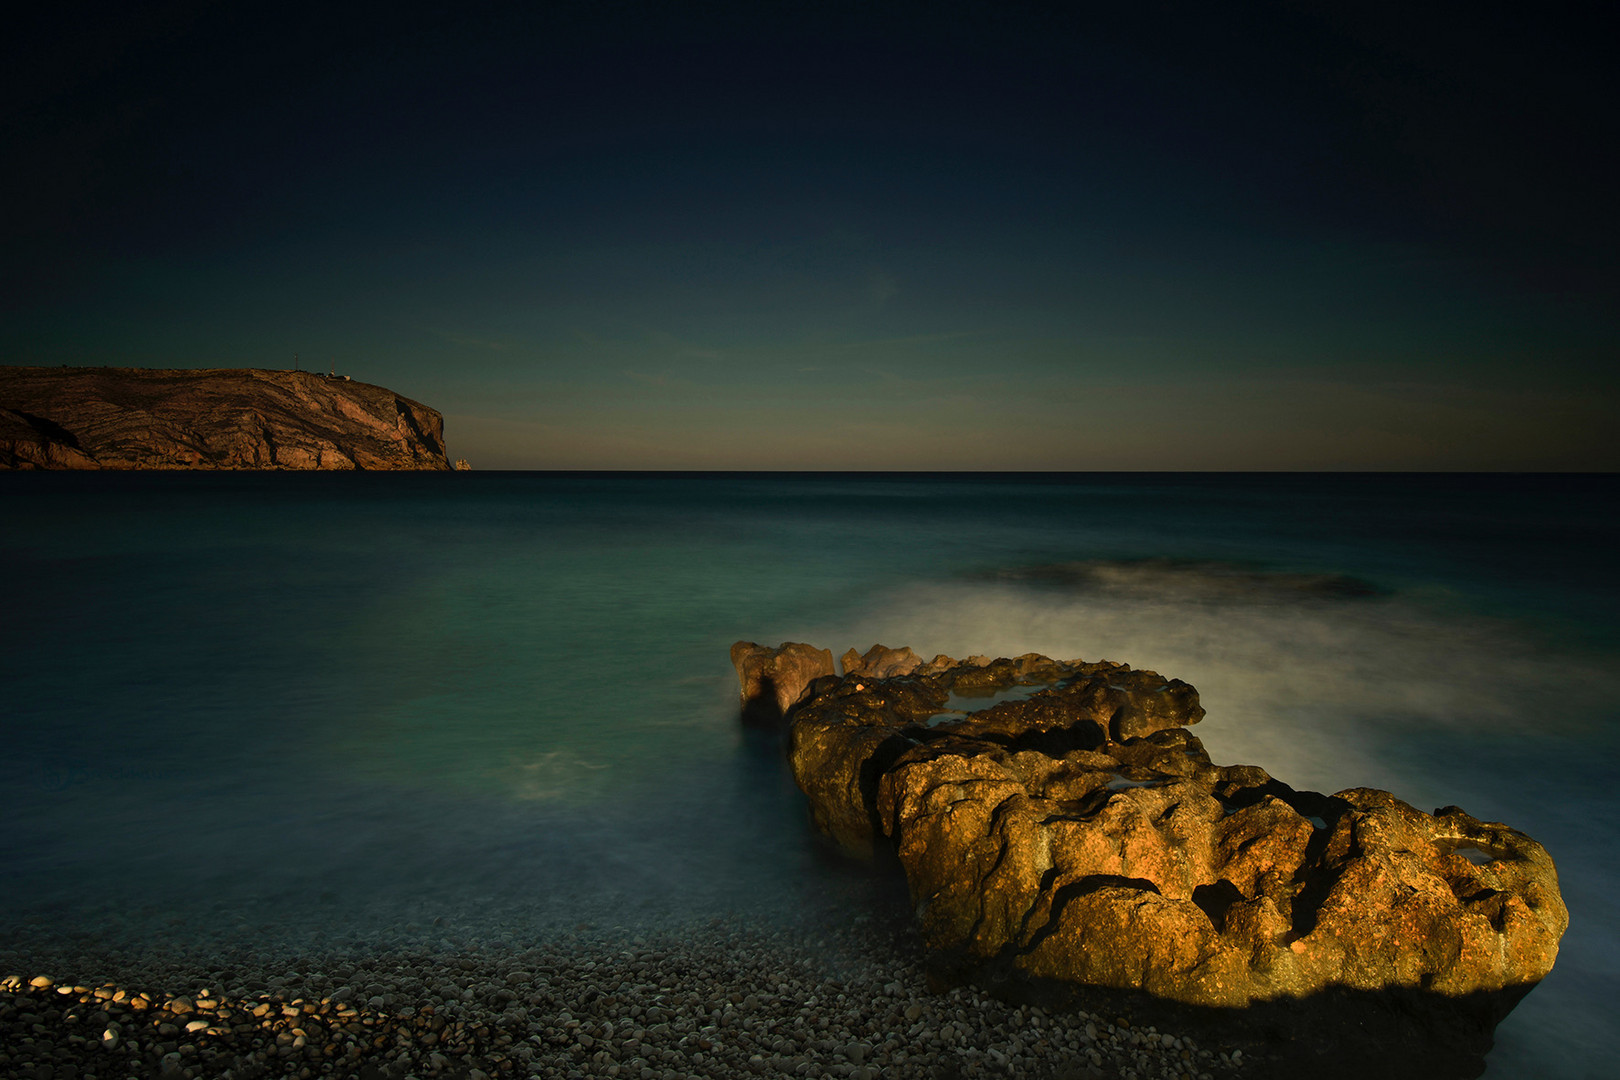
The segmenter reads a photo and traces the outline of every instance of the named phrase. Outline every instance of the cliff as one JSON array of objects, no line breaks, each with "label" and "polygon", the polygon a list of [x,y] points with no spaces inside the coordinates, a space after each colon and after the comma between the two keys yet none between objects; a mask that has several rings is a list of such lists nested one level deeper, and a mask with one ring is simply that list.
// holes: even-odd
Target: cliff
[{"label": "cliff", "polygon": [[216,469],[445,470],[451,467],[444,451],[442,414],[383,387],[310,373],[253,369],[160,370],[156,369],[0,367],[0,469]]}]

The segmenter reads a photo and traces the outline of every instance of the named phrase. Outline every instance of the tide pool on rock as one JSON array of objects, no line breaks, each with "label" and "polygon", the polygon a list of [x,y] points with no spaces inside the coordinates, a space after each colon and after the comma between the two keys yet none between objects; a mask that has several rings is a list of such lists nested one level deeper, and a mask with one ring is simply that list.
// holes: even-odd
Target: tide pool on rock
[{"label": "tide pool on rock", "polygon": [[785,930],[906,901],[825,853],[771,737],[737,725],[732,641],[911,644],[920,655],[1113,657],[1187,681],[1215,719],[1197,729],[1213,761],[1255,763],[1300,789],[1381,788],[1425,809],[1454,804],[1529,833],[1554,856],[1571,920],[1554,971],[1498,1028],[1486,1076],[1604,1076],[1620,1029],[1608,1005],[1620,992],[1620,882],[1614,866],[1620,745],[1610,686],[1620,658],[1613,612],[1620,609],[1620,482],[1604,477],[566,475],[474,473],[8,473],[0,476],[0,603],[7,625],[1,716],[0,949],[141,947],[197,956],[527,949],[589,924],[603,930],[704,925],[716,918]]}]

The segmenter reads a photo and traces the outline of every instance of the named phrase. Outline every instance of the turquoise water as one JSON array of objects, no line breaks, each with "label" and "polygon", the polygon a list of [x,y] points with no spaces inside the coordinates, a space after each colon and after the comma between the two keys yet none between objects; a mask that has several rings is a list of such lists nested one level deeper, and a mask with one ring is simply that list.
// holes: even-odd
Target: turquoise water
[{"label": "turquoise water", "polygon": [[22,938],[70,931],[97,940],[204,935],[339,941],[477,925],[536,935],[552,924],[750,915],[779,919],[852,902],[882,902],[815,843],[773,745],[739,729],[727,649],[737,638],[864,649],[875,641],[935,652],[1121,660],[1194,683],[1209,714],[1197,730],[1217,762],[1254,761],[1297,787],[1384,786],[1424,809],[1454,803],[1537,836],[1557,858],[1573,921],[1555,972],[1501,1027],[1490,1075],[1607,1076],[1620,948],[1614,858],[1620,723],[1608,686],[1616,670],[1620,484],[1613,477],[676,475],[478,473],[453,475],[0,475],[6,647],[0,933]]}]

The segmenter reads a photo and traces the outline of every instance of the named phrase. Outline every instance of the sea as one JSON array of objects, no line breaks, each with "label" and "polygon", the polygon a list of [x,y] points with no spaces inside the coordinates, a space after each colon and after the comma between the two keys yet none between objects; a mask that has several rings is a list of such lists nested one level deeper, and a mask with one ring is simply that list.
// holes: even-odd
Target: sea
[{"label": "sea", "polygon": [[1620,478],[1610,475],[1344,474],[216,473],[0,474],[0,949],[63,937],[96,945],[240,941],[311,950],[481,933],[502,944],[536,940],[560,926],[667,926],[718,920],[788,921],[905,901],[817,841],[774,738],[740,726],[731,643],[803,641],[841,653],[879,643],[934,654],[1116,660],[1193,683],[1208,713],[1195,731],[1217,763],[1256,763],[1296,788],[1384,787],[1424,810],[1454,804],[1533,835],[1554,855],[1572,920],[1555,969],[1498,1028],[1489,1077],[1610,1077],[1620,1039],[1620,707]]}]

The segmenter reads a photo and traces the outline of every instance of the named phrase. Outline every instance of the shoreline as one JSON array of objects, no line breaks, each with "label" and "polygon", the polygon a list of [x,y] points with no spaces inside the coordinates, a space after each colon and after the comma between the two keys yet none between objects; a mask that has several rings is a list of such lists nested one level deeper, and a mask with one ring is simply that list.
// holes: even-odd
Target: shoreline
[{"label": "shoreline", "polygon": [[399,948],[363,942],[342,949],[114,947],[58,939],[0,951],[0,1076],[62,1079],[331,1077],[364,1080],[586,1076],[660,1080],[681,1077],[969,1078],[1006,1076],[1082,1080],[1119,1077],[1215,1079],[1241,1074],[1222,1050],[1094,1012],[1049,1010],[1003,1001],[970,987],[930,993],[914,931],[902,919],[861,915],[778,927],[716,918],[689,925],[598,928],[584,923],[534,942],[468,939],[438,947]]}]

